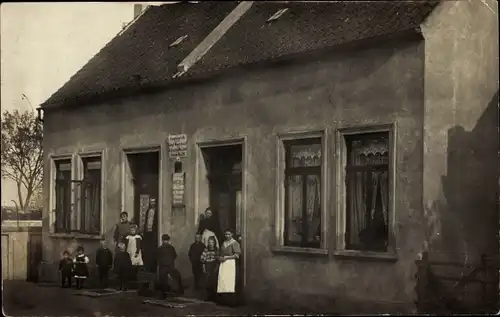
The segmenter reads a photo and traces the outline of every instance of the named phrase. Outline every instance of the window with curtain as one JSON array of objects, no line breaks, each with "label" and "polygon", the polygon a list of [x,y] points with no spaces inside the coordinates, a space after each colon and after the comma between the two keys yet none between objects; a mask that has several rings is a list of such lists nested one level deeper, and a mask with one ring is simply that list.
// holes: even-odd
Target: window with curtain
[{"label": "window with curtain", "polygon": [[87,234],[100,234],[101,220],[101,157],[89,157],[82,159],[83,167],[83,179],[80,185],[81,192],[80,197],[81,208],[80,209],[80,232]]},{"label": "window with curtain", "polygon": [[55,161],[56,172],[55,187],[55,233],[69,233],[71,230],[71,162],[70,158],[65,160],[59,160]]},{"label": "window with curtain", "polygon": [[290,246],[319,248],[321,245],[321,181],[322,149],[321,138],[311,138],[307,139],[288,141],[284,141],[285,151],[285,214],[284,241],[285,246]]},{"label": "window with curtain", "polygon": [[346,248],[352,250],[359,250],[381,252],[386,252],[388,244],[388,232],[389,214],[388,210],[389,190],[389,158],[390,148],[388,132],[380,132],[345,136],[347,151],[346,176]]}]

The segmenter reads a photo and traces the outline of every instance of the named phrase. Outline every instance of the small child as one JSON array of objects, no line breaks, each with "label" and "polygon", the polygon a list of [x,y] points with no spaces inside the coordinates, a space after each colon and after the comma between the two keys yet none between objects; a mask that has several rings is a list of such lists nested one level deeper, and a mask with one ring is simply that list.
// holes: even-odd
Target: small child
[{"label": "small child", "polygon": [[65,250],[62,255],[64,257],[60,260],[59,265],[59,269],[61,276],[62,283],[60,287],[64,288],[67,280],[68,283],[68,287],[71,288],[72,284],[72,277],[73,261],[70,257],[70,256],[69,252]]},{"label": "small child", "polygon": [[132,264],[130,256],[125,250],[125,243],[119,241],[118,245],[118,249],[115,255],[114,262],[114,270],[118,277],[119,282],[119,286],[118,290],[123,290],[123,291],[127,290],[127,283],[131,268],[132,268]]},{"label": "small child", "polygon": [[142,237],[137,233],[138,229],[137,225],[130,225],[130,232],[128,236],[126,236],[127,250],[131,260],[132,264],[132,279],[136,282],[139,269],[143,264],[141,246]]},{"label": "small child", "polygon": [[97,250],[96,257],[96,264],[98,268],[99,280],[102,288],[107,288],[108,284],[108,276],[109,270],[112,266],[113,262],[113,255],[107,246],[107,241],[102,239],[101,243],[101,247]]},{"label": "small child", "polygon": [[175,267],[175,260],[177,256],[176,250],[170,243],[170,236],[167,234],[162,234],[162,245],[158,249],[157,253],[158,273],[158,279],[160,287],[163,292],[167,292],[169,288],[168,285],[168,278],[169,274],[176,282],[178,287],[178,294],[184,294],[184,288],[182,282],[182,278],[180,273]]},{"label": "small child", "polygon": [[218,276],[217,271],[219,262],[218,264],[219,251],[217,247],[217,242],[214,236],[210,236],[207,241],[207,247],[203,252],[200,259],[203,264],[203,271],[206,275],[207,279],[207,301],[214,301],[217,292]]},{"label": "small child", "polygon": [[116,248],[117,250],[118,248],[118,243],[121,242],[125,242],[125,237],[129,234],[130,230],[131,223],[128,220],[128,213],[124,211],[120,213],[120,222],[116,225],[114,233],[114,240]]},{"label": "small child", "polygon": [[81,245],[77,249],[77,255],[74,260],[74,274],[76,281],[76,285],[77,289],[81,289],[85,280],[89,275],[89,272],[87,264],[89,263],[89,259],[88,258],[84,253],[84,249]]},{"label": "small child", "polygon": [[193,273],[195,289],[198,290],[200,289],[200,281],[202,276],[203,270],[202,263],[200,262],[201,256],[206,246],[201,241],[202,237],[200,234],[196,234],[194,243],[192,243],[189,249],[188,255],[192,266],[192,273]]}]

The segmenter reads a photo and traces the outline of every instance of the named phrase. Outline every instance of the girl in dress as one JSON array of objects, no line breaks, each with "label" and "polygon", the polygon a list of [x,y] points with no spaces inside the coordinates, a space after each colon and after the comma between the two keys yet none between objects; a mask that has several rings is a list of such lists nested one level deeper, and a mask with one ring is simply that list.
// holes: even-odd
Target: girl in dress
[{"label": "girl in dress", "polygon": [[200,260],[203,265],[203,271],[206,275],[206,279],[207,283],[206,287],[207,289],[207,301],[214,301],[217,293],[217,282],[218,276],[217,272],[219,263],[218,264],[219,254],[219,249],[217,248],[215,236],[214,238],[213,236],[208,238],[207,246],[203,252]]},{"label": "girl in dress", "polygon": [[81,245],[77,249],[77,255],[74,260],[74,274],[76,281],[76,285],[77,289],[81,289],[85,280],[89,275],[89,272],[87,264],[89,263],[89,259],[84,253],[84,249]]},{"label": "girl in dress", "polygon": [[141,248],[142,237],[138,233],[138,228],[136,224],[131,225],[129,234],[126,238],[127,252],[130,256],[131,261],[132,265],[132,276],[131,276],[134,281],[137,280],[137,276],[139,269],[143,264]]},{"label": "girl in dress", "polygon": [[233,238],[233,230],[227,229],[224,233],[225,240],[222,245],[220,250],[219,263],[220,261],[219,267],[217,289],[217,294],[219,303],[230,306],[235,306],[239,304],[239,294],[237,286],[237,280],[238,282],[240,277],[239,264],[239,260],[241,253],[240,243]]},{"label": "girl in dress", "polygon": [[207,208],[204,213],[200,216],[200,220],[199,227],[197,233],[198,234],[202,235],[202,241],[206,246],[208,243],[208,237],[214,237],[215,239],[217,248],[219,248],[219,238],[221,235],[220,225],[219,224],[216,217],[214,217],[211,209]]}]

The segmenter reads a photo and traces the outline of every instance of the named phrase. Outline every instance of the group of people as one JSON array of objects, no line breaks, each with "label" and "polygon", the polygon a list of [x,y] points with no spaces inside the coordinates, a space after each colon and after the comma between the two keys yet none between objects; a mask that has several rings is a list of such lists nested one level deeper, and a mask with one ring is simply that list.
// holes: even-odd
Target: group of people
[{"label": "group of people", "polygon": [[[233,230],[229,229],[222,232],[219,225],[210,208],[207,208],[203,214],[194,240],[189,249],[188,255],[191,263],[195,289],[200,291],[202,282],[204,279],[207,293],[207,300],[229,305],[237,305],[240,301],[240,276],[239,263],[241,255],[241,248],[239,242],[235,239]],[[102,287],[107,287],[109,271],[112,267],[118,278],[119,284],[119,290],[126,290],[128,281],[137,279],[139,268],[144,265],[142,257],[141,236],[138,231],[137,225],[130,223],[126,212],[121,212],[120,221],[115,227],[114,239],[116,247],[114,256],[104,239],[96,254],[96,262],[100,282]],[[171,244],[169,234],[163,234],[162,243],[156,252],[157,272],[157,288],[163,292],[170,292],[169,276],[176,282],[178,294],[183,294],[184,288],[181,275],[174,265],[177,255],[175,247]],[[77,256],[72,260],[68,251],[64,251],[59,267],[62,280],[62,288],[67,284],[71,288],[71,278],[75,276],[77,288],[81,289],[85,280],[89,275],[88,263],[90,259],[84,254],[84,249],[80,245],[77,249]]]},{"label": "group of people", "polygon": [[[128,222],[128,213],[122,212],[120,216],[120,223],[116,226],[115,235],[115,240],[116,248],[114,257],[111,250],[108,248],[106,240],[101,240],[101,246],[96,253],[96,262],[100,284],[104,288],[108,286],[108,278],[110,269],[113,268],[119,280],[119,290],[126,290],[128,279],[136,280],[139,269],[143,264],[141,249],[141,237],[138,233],[138,227]],[[85,254],[83,246],[77,248],[77,254],[73,260],[71,257],[69,251],[65,250],[59,264],[59,269],[61,276],[61,287],[72,287],[72,278],[75,277],[77,289],[81,289],[86,279],[89,275],[89,271],[88,267],[89,259]]]}]

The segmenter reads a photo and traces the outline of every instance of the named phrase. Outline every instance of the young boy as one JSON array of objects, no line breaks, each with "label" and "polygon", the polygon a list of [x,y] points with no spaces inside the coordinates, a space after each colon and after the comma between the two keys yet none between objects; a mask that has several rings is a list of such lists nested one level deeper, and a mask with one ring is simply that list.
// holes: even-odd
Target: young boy
[{"label": "young boy", "polygon": [[64,257],[60,260],[59,265],[59,269],[61,276],[62,283],[60,287],[64,288],[67,280],[68,283],[68,287],[71,288],[72,283],[72,279],[73,261],[70,257],[70,255],[68,251],[64,251],[62,255]]},{"label": "young boy", "polygon": [[175,267],[175,260],[177,256],[176,250],[170,243],[170,237],[167,233],[162,236],[162,245],[158,249],[157,253],[158,273],[158,278],[161,290],[164,292],[168,291],[168,278],[169,274],[176,282],[178,287],[178,293],[182,295],[184,292],[184,288],[182,282],[182,278],[180,273]]},{"label": "young boy", "polygon": [[194,243],[192,243],[189,249],[188,255],[192,266],[192,273],[193,273],[195,289],[198,290],[200,289],[200,280],[203,275],[203,266],[200,260],[203,252],[205,248],[204,242],[201,242],[202,237],[200,234],[196,234]]},{"label": "young boy", "polygon": [[114,241],[116,246],[116,250],[118,250],[118,243],[121,242],[125,242],[125,237],[129,234],[130,230],[131,223],[128,220],[128,213],[124,211],[120,213],[120,222],[116,225],[114,233]]},{"label": "young boy", "polygon": [[126,286],[127,286],[128,277],[132,268],[132,263],[129,255],[125,249],[125,243],[119,241],[118,245],[118,249],[115,255],[114,262],[114,270],[118,277],[119,282],[119,286],[118,290],[127,290]]},{"label": "young boy", "polygon": [[107,246],[107,241],[102,239],[101,243],[101,247],[97,250],[96,257],[96,264],[98,268],[99,280],[102,288],[107,288],[108,284],[108,276],[109,270],[112,266],[113,262],[113,257],[112,253]]}]

